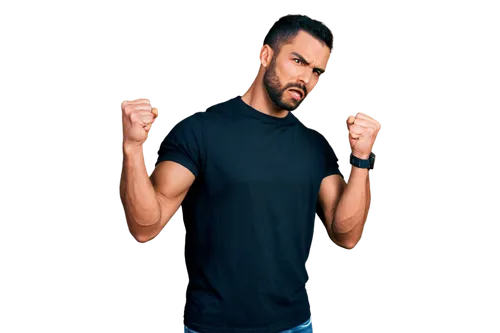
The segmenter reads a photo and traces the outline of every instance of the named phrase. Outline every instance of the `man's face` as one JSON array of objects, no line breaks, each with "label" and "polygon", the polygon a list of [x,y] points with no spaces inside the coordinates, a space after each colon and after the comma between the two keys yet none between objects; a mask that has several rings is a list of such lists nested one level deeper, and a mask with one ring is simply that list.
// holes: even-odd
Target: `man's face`
[{"label": "man's face", "polygon": [[[263,80],[264,86],[272,102],[280,109],[291,111],[295,110],[301,103],[318,82],[319,77],[326,67],[330,54],[330,49],[319,40],[308,33],[301,30],[292,41],[291,44],[282,45],[278,55],[275,52],[271,61],[264,75]],[[301,92],[300,96],[297,95],[297,89]]]}]

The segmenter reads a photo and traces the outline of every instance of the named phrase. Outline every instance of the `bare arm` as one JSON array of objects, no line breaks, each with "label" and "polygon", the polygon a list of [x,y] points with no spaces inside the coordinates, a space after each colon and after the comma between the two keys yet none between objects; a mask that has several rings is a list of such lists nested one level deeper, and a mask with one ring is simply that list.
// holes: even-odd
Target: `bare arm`
[{"label": "bare arm", "polygon": [[338,175],[333,175],[324,178],[321,184],[318,200],[318,214],[321,220],[324,224],[331,240],[338,245],[347,249],[352,249],[360,240],[367,217],[371,198],[369,178],[367,169],[361,169],[353,166],[351,172],[347,185],[344,180]]},{"label": "bare arm", "polygon": [[124,208],[129,231],[138,242],[146,242],[156,237],[180,206],[195,178],[191,171],[179,164],[171,161],[165,161],[158,164],[150,178],[148,176],[144,161],[142,146],[132,148],[123,146],[123,166],[120,185],[120,196]]}]

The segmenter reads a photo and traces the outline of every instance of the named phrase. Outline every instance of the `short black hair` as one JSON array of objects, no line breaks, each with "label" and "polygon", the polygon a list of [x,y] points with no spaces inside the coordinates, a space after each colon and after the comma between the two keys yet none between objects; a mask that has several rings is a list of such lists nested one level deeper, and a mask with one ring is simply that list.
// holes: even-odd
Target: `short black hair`
[{"label": "short black hair", "polygon": [[329,28],[321,22],[310,18],[305,15],[290,15],[292,14],[281,17],[278,21],[276,21],[265,37],[263,45],[267,44],[272,48],[276,55],[278,54],[282,46],[291,42],[293,38],[297,35],[300,30],[302,30],[312,35],[324,43],[329,47],[331,53],[333,45],[333,35]]}]

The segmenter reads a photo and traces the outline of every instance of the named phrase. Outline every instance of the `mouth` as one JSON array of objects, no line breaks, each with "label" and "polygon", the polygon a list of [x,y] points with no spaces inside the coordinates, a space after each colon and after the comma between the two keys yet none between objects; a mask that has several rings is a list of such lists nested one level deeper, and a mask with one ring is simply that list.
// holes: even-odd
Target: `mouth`
[{"label": "mouth", "polygon": [[293,96],[297,98],[295,99],[300,99],[302,98],[304,94],[302,90],[294,88],[290,89],[289,89]]}]

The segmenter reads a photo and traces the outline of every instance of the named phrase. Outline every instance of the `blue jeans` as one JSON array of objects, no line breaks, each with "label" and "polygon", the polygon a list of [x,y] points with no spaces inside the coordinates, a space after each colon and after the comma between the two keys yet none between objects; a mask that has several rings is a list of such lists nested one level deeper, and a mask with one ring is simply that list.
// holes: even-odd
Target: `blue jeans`
[{"label": "blue jeans", "polygon": [[[278,332],[279,333],[313,333],[312,326],[311,318],[308,319],[308,320],[301,324],[290,329]],[[184,327],[184,333],[199,333],[199,332],[192,330],[185,326]]]}]

